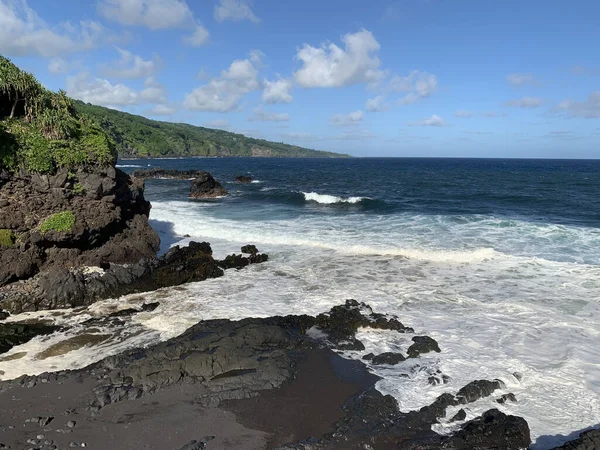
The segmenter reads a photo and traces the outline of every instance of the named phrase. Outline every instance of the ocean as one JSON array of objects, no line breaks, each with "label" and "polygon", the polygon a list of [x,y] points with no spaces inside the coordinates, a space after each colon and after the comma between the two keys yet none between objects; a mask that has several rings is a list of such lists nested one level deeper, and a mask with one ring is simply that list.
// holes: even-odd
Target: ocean
[{"label": "ocean", "polygon": [[[230,192],[228,197],[203,201],[188,200],[189,182],[184,180],[146,180],[146,198],[152,202],[151,223],[161,236],[162,250],[194,240],[210,242],[217,258],[237,251],[249,242],[270,255],[269,262],[236,271],[227,271],[224,277],[141,295],[103,301],[83,310],[31,313],[9,318],[37,317],[71,325],[70,330],[47,337],[39,337],[9,352],[25,354],[0,364],[3,379],[50,370],[81,367],[112,353],[174,337],[201,319],[263,317],[280,314],[318,314],[350,298],[368,303],[375,311],[396,314],[404,324],[435,338],[443,351],[393,366],[371,367],[382,378],[377,389],[396,398],[404,411],[426,406],[443,392],[454,392],[474,379],[501,379],[506,389],[465,407],[468,420],[491,408],[526,418],[530,426],[535,449],[547,449],[573,438],[580,431],[600,424],[600,161],[566,160],[436,159],[386,158],[316,159],[207,158],[120,161],[118,166],[129,173],[137,168],[208,169]],[[160,301],[159,309],[135,315],[126,326],[87,331],[82,323],[89,316],[148,301]],[[345,352],[345,356],[356,359],[369,352],[406,351],[412,336],[383,331],[362,331],[358,337],[366,344],[366,352]],[[54,356],[41,358],[35,355],[79,333],[103,334],[107,338],[94,347],[55,351]],[[448,384],[431,385],[428,378],[438,370],[451,378]],[[515,393],[518,403],[498,404],[494,399],[507,392]],[[434,430],[446,434],[459,426],[443,420]],[[251,175],[253,183],[235,184],[236,175]]]}]

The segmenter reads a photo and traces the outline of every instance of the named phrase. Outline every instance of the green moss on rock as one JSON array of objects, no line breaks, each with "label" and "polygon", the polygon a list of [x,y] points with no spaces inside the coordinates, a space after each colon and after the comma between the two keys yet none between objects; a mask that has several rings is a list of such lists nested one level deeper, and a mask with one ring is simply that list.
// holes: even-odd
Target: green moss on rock
[{"label": "green moss on rock", "polygon": [[59,213],[54,214],[45,219],[40,226],[40,230],[42,234],[43,234],[49,231],[65,232],[70,231],[75,223],[75,214],[71,211],[64,211]]},{"label": "green moss on rock", "polygon": [[8,229],[0,229],[0,247],[8,247],[13,245],[14,243],[14,235],[12,231]]}]

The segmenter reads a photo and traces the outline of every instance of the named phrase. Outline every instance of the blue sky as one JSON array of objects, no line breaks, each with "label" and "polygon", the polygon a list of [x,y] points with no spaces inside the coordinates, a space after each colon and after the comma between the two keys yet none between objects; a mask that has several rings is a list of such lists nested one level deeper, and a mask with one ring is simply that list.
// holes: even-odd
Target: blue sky
[{"label": "blue sky", "polygon": [[226,129],[255,137],[363,156],[451,156],[600,158],[600,3],[596,0],[505,0],[372,0],[308,0],[298,1],[253,0],[0,0],[0,52],[37,76],[49,89],[64,89],[75,98],[158,119]]}]

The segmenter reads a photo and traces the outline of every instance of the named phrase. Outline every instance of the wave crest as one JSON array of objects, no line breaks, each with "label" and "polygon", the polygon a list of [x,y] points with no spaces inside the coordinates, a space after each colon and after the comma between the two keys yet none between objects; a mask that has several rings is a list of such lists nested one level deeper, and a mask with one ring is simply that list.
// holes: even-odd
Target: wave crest
[{"label": "wave crest", "polygon": [[370,200],[370,197],[362,197],[354,196],[345,198],[326,194],[321,194],[314,192],[301,192],[304,196],[305,201],[310,201],[322,204],[328,204],[345,203],[354,204],[359,203],[364,200]]}]

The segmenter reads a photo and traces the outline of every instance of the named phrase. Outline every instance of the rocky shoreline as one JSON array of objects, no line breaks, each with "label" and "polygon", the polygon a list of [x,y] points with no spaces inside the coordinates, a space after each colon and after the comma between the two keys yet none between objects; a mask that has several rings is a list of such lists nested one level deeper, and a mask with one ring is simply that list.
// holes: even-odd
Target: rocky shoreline
[{"label": "rocky shoreline", "polygon": [[[451,394],[446,393],[418,411],[401,412],[395,399],[374,389],[378,378],[370,373],[367,365],[393,365],[413,360],[418,371],[420,354],[441,351],[441,345],[429,336],[417,336],[396,317],[377,314],[366,304],[351,300],[317,316],[295,316],[201,321],[174,339],[111,356],[82,369],[49,373],[0,382],[0,448],[50,450],[79,447],[133,449],[332,449],[526,449],[531,443],[527,421],[492,408],[476,419],[466,421],[465,405],[493,395],[498,403],[516,401],[512,393],[495,393],[505,387],[500,380],[475,380]],[[269,260],[252,244],[221,260],[213,259],[211,244],[194,242],[185,247],[175,246],[158,258],[159,239],[148,223],[150,204],[144,199],[143,177],[191,179],[191,198],[213,198],[227,192],[207,171],[170,172],[155,170],[132,177],[113,167],[90,167],[76,171],[59,169],[53,175],[0,171],[0,230],[6,230],[0,252],[0,355],[37,336],[53,334],[58,328],[47,323],[5,321],[10,314],[51,309],[84,308],[97,301],[222,276],[225,271]],[[363,362],[344,359],[339,353],[349,350],[363,352],[366,348],[356,336],[358,328],[376,328],[411,336],[405,351],[362,355]],[[586,450],[600,447],[600,430],[592,430],[559,448],[567,450]],[[90,319],[90,326],[108,319],[125,327],[121,318],[157,308],[159,303],[147,303],[136,309],[119,310],[107,317]],[[450,406],[459,411],[449,419],[457,424],[455,432],[443,437],[432,431],[432,426],[445,417]],[[67,343],[93,349],[103,338]],[[442,372],[430,375],[432,385],[451,381]]]}]

